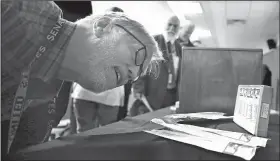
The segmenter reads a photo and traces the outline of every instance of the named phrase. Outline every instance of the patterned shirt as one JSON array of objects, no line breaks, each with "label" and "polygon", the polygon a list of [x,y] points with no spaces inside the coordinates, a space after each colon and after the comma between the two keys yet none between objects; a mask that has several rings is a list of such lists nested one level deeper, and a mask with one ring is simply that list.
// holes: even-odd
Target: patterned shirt
[{"label": "patterned shirt", "polygon": [[[49,1],[44,1],[26,0],[22,1],[14,0],[2,0],[1,5],[1,69],[1,121],[9,119],[15,93],[18,87],[21,77],[22,70],[28,67],[29,64],[36,54],[39,48],[46,40],[46,38],[50,39],[54,38],[56,39],[49,48],[36,62],[32,67],[29,86],[33,82],[32,79],[37,79],[42,81],[43,83],[48,84],[52,81],[61,63],[64,56],[66,47],[75,29],[76,25],[74,23],[61,19],[62,13],[61,9],[53,2]],[[58,28],[53,28],[58,22],[63,23],[62,28],[60,28],[60,34],[56,34]],[[52,95],[57,94],[52,91]],[[46,87],[41,90],[48,88]]]}]

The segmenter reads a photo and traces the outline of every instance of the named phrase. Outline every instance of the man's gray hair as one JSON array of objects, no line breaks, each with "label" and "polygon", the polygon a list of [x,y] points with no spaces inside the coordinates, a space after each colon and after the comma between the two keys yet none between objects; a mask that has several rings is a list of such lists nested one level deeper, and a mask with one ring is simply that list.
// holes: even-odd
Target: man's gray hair
[{"label": "man's gray hair", "polygon": [[185,21],[181,24],[181,28],[186,28],[184,29],[191,30],[189,29],[194,30],[196,26],[195,25],[191,20],[187,20]]},{"label": "man's gray hair", "polygon": [[126,15],[124,13],[118,12],[105,12],[105,13],[97,15],[91,15],[86,17],[86,18],[79,20],[81,24],[82,23],[89,23],[95,26],[99,19],[104,18],[109,18],[110,20],[110,25],[114,26],[114,30],[118,33],[113,37],[117,36],[118,37],[123,34],[126,35],[130,35],[125,31],[119,28],[115,28],[115,24],[120,25],[126,29],[139,39],[146,47],[147,52],[147,56],[146,60],[150,58],[151,58],[151,61],[148,66],[144,73],[148,73],[151,74],[156,77],[159,75],[159,61],[160,61],[164,60],[161,52],[159,49],[158,45],[154,38],[148,32],[143,25],[136,21],[130,18]]}]

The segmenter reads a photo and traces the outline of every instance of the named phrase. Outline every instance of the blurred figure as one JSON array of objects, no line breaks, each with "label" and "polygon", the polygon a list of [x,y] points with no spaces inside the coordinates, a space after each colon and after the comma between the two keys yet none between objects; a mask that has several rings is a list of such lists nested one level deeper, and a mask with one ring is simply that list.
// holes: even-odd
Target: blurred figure
[{"label": "blurred figure", "polygon": [[273,50],[277,48],[277,45],[274,39],[269,39],[268,38],[267,43],[269,50]]},{"label": "blurred figure", "polygon": [[[142,77],[137,81],[133,85],[133,91],[135,97],[141,97],[142,95],[146,96],[147,100],[150,105],[154,110],[170,106],[175,104],[176,100],[178,100],[178,83],[179,79],[178,78],[180,66],[179,60],[181,57],[181,47],[179,43],[176,39],[178,34],[180,25],[180,21],[177,16],[171,16],[167,21],[164,29],[164,33],[159,35],[153,36],[157,42],[160,49],[161,50],[166,61],[160,62],[158,65],[159,71],[160,69],[159,75],[155,80],[151,75],[147,75]],[[133,108],[139,108],[133,105],[131,111],[138,111]],[[135,105],[139,105],[139,103],[135,103]],[[142,103],[140,107],[142,108]]]},{"label": "blurred figure", "polygon": [[265,72],[263,74],[263,84],[267,84],[271,86],[271,87],[276,90],[273,90],[273,98],[272,109],[278,109],[278,107],[276,107],[277,101],[279,101],[279,97],[277,97],[277,91],[279,78],[279,48],[277,48],[277,42],[273,39],[269,39],[266,41],[269,51],[266,53],[264,53],[263,58],[263,64],[265,64],[264,68],[263,66]]},{"label": "blurred figure", "polygon": [[178,99],[178,91],[180,67],[181,49],[180,43],[177,42],[176,39],[178,35],[180,27],[180,21],[177,16],[172,16],[168,21],[165,28],[166,29],[163,35],[166,41],[167,45],[168,75],[167,89],[164,98],[163,104],[161,108],[163,108],[169,106],[176,104],[175,103]]},{"label": "blurred figure", "polygon": [[75,83],[73,85],[73,92],[71,96],[73,99],[73,104],[77,127],[77,133],[89,130],[97,127],[106,125],[117,121],[117,117],[119,109],[123,105],[124,95],[124,85],[101,93],[95,93],[88,90],[82,87],[79,84]]},{"label": "blurred figure", "polygon": [[121,8],[117,7],[114,7],[110,8],[107,10],[105,11],[110,12],[124,12]]},{"label": "blurred figure", "polygon": [[262,85],[271,86],[271,82],[272,74],[269,68],[266,64],[263,64],[263,78]]},{"label": "blurred figure", "polygon": [[[275,88],[276,88],[277,80],[278,78],[279,80],[279,49],[277,48],[277,44],[275,40],[273,39],[269,39],[265,42],[267,42],[267,47],[268,45],[269,50],[268,52],[264,54],[263,61],[264,67],[263,65],[264,73],[264,78],[263,80],[267,83],[265,84],[269,84]],[[270,80],[270,83],[267,81]],[[267,77],[271,77],[270,79]]]},{"label": "blurred figure", "polygon": [[190,38],[192,34],[195,29],[195,24],[194,24],[190,21],[188,21],[188,23],[181,26],[180,30],[179,31],[179,38],[176,40],[183,46],[189,47],[193,47],[195,46],[191,43]]},{"label": "blurred figure", "polygon": [[123,119],[127,116],[128,110],[128,105],[129,97],[131,93],[131,89],[132,85],[131,83],[128,83],[124,85],[124,100],[123,107],[120,107],[118,113],[117,119],[118,121]]}]

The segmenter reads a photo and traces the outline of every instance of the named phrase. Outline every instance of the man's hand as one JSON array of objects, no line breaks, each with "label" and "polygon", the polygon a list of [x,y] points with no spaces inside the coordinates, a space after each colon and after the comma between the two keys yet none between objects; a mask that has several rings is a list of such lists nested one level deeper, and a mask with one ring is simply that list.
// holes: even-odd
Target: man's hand
[{"label": "man's hand", "polygon": [[132,88],[132,92],[134,97],[137,99],[141,99],[142,95],[142,92],[139,91],[134,89],[135,88]]},{"label": "man's hand", "polygon": [[141,99],[142,95],[141,93],[134,93],[134,97],[137,99]]}]

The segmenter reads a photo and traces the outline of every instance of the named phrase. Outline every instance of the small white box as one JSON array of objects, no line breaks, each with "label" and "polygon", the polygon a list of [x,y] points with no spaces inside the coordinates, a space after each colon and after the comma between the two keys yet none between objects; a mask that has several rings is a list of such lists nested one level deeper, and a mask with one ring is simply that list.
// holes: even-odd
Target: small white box
[{"label": "small white box", "polygon": [[239,85],[237,94],[235,107],[234,112],[234,116],[233,121],[247,131],[256,136],[263,137],[267,137],[267,133],[269,121],[269,117],[270,113],[269,113],[272,101],[273,90],[271,87],[262,85]]}]

